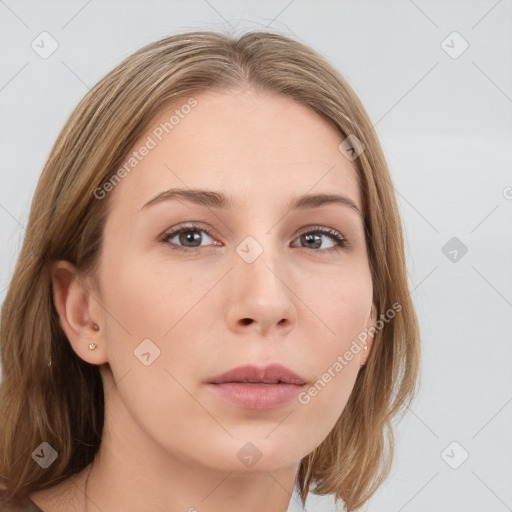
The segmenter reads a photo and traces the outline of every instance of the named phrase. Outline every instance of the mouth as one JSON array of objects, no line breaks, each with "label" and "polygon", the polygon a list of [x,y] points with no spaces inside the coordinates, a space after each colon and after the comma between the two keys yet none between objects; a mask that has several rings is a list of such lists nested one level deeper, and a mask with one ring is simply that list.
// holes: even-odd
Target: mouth
[{"label": "mouth", "polygon": [[305,379],[280,364],[275,364],[262,368],[250,365],[235,368],[208,381],[206,387],[217,396],[230,404],[243,409],[256,410],[263,410],[274,409],[289,403],[300,391],[306,383]]},{"label": "mouth", "polygon": [[259,368],[253,365],[247,365],[238,367],[228,371],[210,380],[209,383],[215,384],[230,383],[236,382],[240,383],[259,384],[277,384],[281,383],[288,384],[304,385],[306,383],[304,379],[283,365],[277,364],[273,364],[263,368]]}]

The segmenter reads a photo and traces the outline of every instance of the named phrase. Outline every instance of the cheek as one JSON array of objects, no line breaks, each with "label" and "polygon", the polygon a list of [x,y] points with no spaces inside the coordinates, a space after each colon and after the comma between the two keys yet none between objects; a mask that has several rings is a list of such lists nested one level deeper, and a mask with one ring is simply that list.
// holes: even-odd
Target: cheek
[{"label": "cheek", "polygon": [[306,297],[312,310],[316,312],[319,319],[324,325],[323,331],[325,335],[323,339],[328,343],[322,345],[326,354],[332,355],[332,349],[340,350],[363,330],[367,327],[371,309],[373,289],[369,269],[362,264],[359,269],[341,269],[337,272],[332,272],[323,278],[317,279],[318,287],[314,294],[307,295],[307,289],[303,290],[302,296]]},{"label": "cheek", "polygon": [[370,315],[372,296],[372,286],[370,274],[364,267],[359,272],[339,273],[339,277],[324,282],[323,291],[309,297],[311,310],[321,312],[320,319],[324,325],[322,327],[323,336],[318,336],[308,355],[310,367],[314,372],[314,382],[299,395],[298,401],[306,409],[311,427],[327,435],[344,409],[353,387],[360,368],[361,357],[364,353],[366,347],[360,340],[361,333],[365,333]]},{"label": "cheek", "polygon": [[[165,410],[157,411],[160,406],[170,411],[176,408],[192,416],[202,411],[194,411],[197,407],[184,390],[183,385],[194,393],[190,375],[201,375],[201,356],[209,342],[208,318],[220,318],[214,312],[215,305],[208,293],[218,280],[218,275],[209,276],[190,266],[186,269],[178,265],[156,265],[141,264],[141,260],[126,257],[118,264],[105,266],[103,273],[106,293],[103,298],[105,307],[108,311],[106,321],[107,326],[106,337],[109,364],[116,382],[126,375],[126,403],[136,410],[141,409],[142,415],[148,418],[162,415],[161,421],[173,423],[174,417],[167,417]],[[145,404],[150,406],[146,411]]]},{"label": "cheek", "polygon": [[163,340],[168,339],[182,322],[187,322],[187,313],[205,296],[212,285],[206,276],[199,276],[197,268],[186,269],[181,266],[169,264],[165,265],[147,261],[140,257],[127,255],[118,263],[105,265],[102,270],[102,276],[105,291],[104,300],[107,311],[107,323],[113,330],[110,341],[129,338],[131,343],[139,342],[146,338]]}]

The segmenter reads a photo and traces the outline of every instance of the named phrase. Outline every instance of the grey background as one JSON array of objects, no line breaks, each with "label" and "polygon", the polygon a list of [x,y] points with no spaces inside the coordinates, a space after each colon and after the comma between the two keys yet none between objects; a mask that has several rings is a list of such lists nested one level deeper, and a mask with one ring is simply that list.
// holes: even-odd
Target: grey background
[{"label": "grey background", "polygon": [[[397,428],[397,444],[392,473],[364,510],[374,512],[407,511],[512,511],[512,346],[511,342],[512,292],[512,180],[511,165],[512,127],[512,4],[511,0],[453,1],[404,0],[400,1],[230,1],[212,0],[174,1],[28,1],[0,0],[0,111],[0,302],[3,298],[21,245],[33,190],[51,147],[69,114],[86,92],[120,60],[150,41],[189,29],[209,29],[239,33],[267,27],[296,37],[326,56],[350,82],[363,101],[376,127],[391,169],[406,230],[411,292],[421,321],[423,362],[421,394]],[[60,45],[53,54],[44,60],[30,46],[46,30]],[[312,512],[332,510],[328,497],[309,500],[307,509]],[[454,35],[442,43],[455,30],[470,46],[456,58],[464,43]]]}]

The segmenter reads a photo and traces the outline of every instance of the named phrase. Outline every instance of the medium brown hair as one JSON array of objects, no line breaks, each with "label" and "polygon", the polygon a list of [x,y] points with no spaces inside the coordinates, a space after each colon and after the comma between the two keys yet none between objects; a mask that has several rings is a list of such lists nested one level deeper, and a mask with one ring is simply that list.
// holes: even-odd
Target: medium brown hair
[{"label": "medium brown hair", "polygon": [[[370,269],[378,317],[397,302],[402,306],[399,314],[377,331],[366,365],[360,370],[347,405],[327,438],[302,460],[297,478],[303,501],[310,490],[318,494],[333,493],[344,501],[348,510],[358,509],[375,491],[389,472],[393,450],[392,418],[409,404],[416,391],[419,360],[419,328],[408,288],[402,229],[392,183],[378,138],[363,105],[340,73],[320,55],[297,41],[273,32],[251,32],[237,38],[213,32],[197,31],[174,35],[147,45],[124,60],[89,91],[71,115],[54,144],[35,191],[24,241],[1,311],[1,353],[3,373],[0,388],[0,473],[3,482],[1,495],[7,503],[56,484],[85,468],[93,459],[100,445],[104,414],[104,392],[98,366],[88,364],[75,354],[61,327],[52,296],[50,265],[57,260],[68,260],[85,274],[95,275],[101,252],[103,228],[108,211],[109,200],[98,200],[93,193],[112,177],[137,139],[163,107],[206,89],[235,90],[253,87],[283,95],[309,107],[331,123],[344,137],[356,136],[366,149],[352,162],[359,180]],[[45,470],[31,459],[31,453],[44,440],[58,451],[58,459]]]}]

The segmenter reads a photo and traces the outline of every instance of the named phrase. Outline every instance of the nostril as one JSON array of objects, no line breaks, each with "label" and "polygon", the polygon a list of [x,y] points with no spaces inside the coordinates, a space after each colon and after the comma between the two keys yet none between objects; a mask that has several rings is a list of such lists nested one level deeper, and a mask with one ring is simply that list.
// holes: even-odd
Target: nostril
[{"label": "nostril", "polygon": [[241,320],[244,325],[248,325],[253,322],[253,320],[249,318],[245,318]]}]

